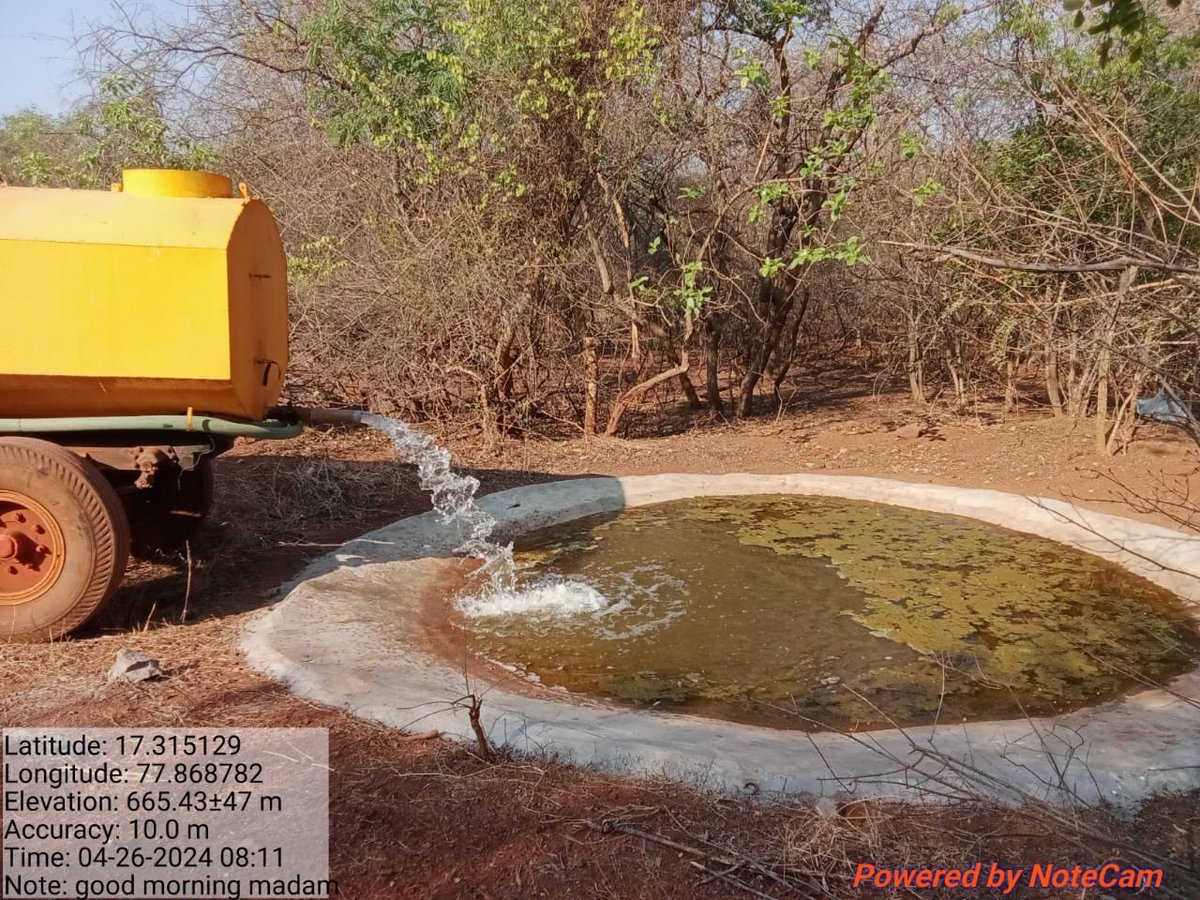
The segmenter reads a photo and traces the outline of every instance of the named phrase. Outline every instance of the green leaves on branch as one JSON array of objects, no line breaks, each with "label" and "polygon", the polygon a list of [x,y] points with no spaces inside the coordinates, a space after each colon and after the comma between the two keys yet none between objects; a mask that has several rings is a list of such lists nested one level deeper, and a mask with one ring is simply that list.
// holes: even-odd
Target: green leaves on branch
[{"label": "green leaves on branch", "polygon": [[340,145],[367,142],[384,149],[415,154],[422,161],[426,180],[448,171],[501,172],[504,197],[522,196],[530,182],[528,168],[535,165],[540,122],[589,131],[596,129],[599,111],[609,93],[625,81],[650,74],[659,40],[640,0],[628,0],[611,7],[543,0],[518,3],[501,0],[333,0],[299,29],[309,46],[308,63],[319,75],[309,101],[315,118]]},{"label": "green leaves on branch", "polygon": [[[1102,65],[1106,63],[1112,51],[1114,35],[1130,40],[1128,51],[1131,62],[1140,59],[1144,51],[1143,40],[1147,37],[1151,22],[1146,0],[1063,0],[1063,8],[1070,13],[1074,13],[1072,23],[1076,29],[1083,29],[1088,22],[1085,6],[1098,11],[1098,15],[1087,30],[1089,34],[1101,36],[1098,48],[1099,56]],[[1178,8],[1181,4],[1181,0],[1164,0],[1169,8]]]},{"label": "green leaves on branch", "polygon": [[453,0],[428,0],[412,3],[401,0],[374,0],[360,5],[342,0],[333,0],[301,26],[300,34],[308,43],[308,64],[325,76],[310,98],[310,107],[331,138],[343,146],[365,141],[392,150],[402,144],[412,144],[431,155],[444,146],[445,139],[464,111],[470,81],[448,26],[456,4]]},{"label": "green leaves on branch", "polygon": [[287,256],[289,282],[298,288],[318,284],[329,279],[335,273],[346,266],[345,260],[338,258],[339,252],[345,243],[345,239],[326,235],[314,240],[302,244]]},{"label": "green leaves on branch", "polygon": [[186,138],[173,139],[155,96],[134,78],[118,74],[108,74],[100,79],[100,101],[93,112],[84,114],[79,127],[92,144],[79,160],[98,186],[104,186],[119,173],[113,169],[143,167],[175,169],[202,169],[210,167],[215,156],[209,148]]},{"label": "green leaves on branch", "polygon": [[745,64],[737,73],[740,80],[740,88],[745,89],[751,85],[761,88],[767,87],[769,82],[763,61],[759,60],[754,60]]},{"label": "green leaves on branch", "polygon": [[96,98],[78,112],[62,117],[52,117],[30,110],[0,119],[0,171],[19,183],[41,186],[104,188],[119,179],[122,168],[149,167],[200,169],[212,167],[214,155],[207,146],[172,134],[155,94],[139,81],[127,75],[110,74],[100,77]]},{"label": "green leaves on branch", "polygon": [[766,257],[762,262],[759,268],[759,274],[765,278],[774,278],[786,269],[786,262],[782,258],[774,257]]},{"label": "green leaves on branch", "polygon": [[790,24],[794,22],[811,16],[812,10],[811,5],[795,0],[770,0],[765,5],[767,15],[780,24]]},{"label": "green leaves on branch", "polygon": [[681,266],[681,286],[673,291],[673,296],[676,302],[690,315],[697,315],[711,296],[713,289],[711,285],[700,285],[699,280],[704,270],[704,264],[699,261],[690,261]]},{"label": "green leaves on branch", "polygon": [[788,266],[790,270],[826,261],[837,261],[849,267],[870,261],[860,237],[852,235],[841,241],[830,244],[799,248]]},{"label": "green leaves on branch", "polygon": [[860,237],[852,235],[841,241],[823,245],[806,246],[798,249],[790,260],[774,257],[765,257],[759,267],[759,275],[765,278],[774,278],[785,271],[790,271],[828,261],[838,262],[848,267],[870,262]]},{"label": "green leaves on branch", "polygon": [[[876,99],[890,88],[890,78],[862,54],[856,41],[836,33],[823,50],[804,49],[805,65],[814,71],[824,63],[840,70],[838,77],[845,88],[834,103],[820,111],[819,139],[808,146],[791,179],[768,180],[755,187],[747,215],[750,224],[763,224],[773,209],[802,219],[797,239],[800,246],[784,255],[763,257],[758,264],[758,276],[768,279],[823,262],[835,262],[851,267],[868,260],[862,240],[857,234],[835,239],[835,226],[842,221],[863,174],[864,138],[877,119]],[[916,156],[923,148],[916,135],[903,135],[900,142],[906,157]],[[777,123],[791,109],[771,109]],[[780,92],[784,105],[792,101],[786,92]]]},{"label": "green leaves on branch", "polygon": [[713,286],[701,283],[705,272],[704,262],[699,261],[679,262],[679,282],[677,288],[660,290],[651,285],[649,276],[640,276],[628,282],[631,295],[646,303],[656,303],[681,309],[691,317],[699,314],[713,294]]},{"label": "green leaves on branch", "polygon": [[792,189],[787,182],[779,181],[772,181],[762,184],[755,192],[755,200],[747,217],[752,224],[757,224],[763,221],[767,210],[771,205],[789,196]]},{"label": "green leaves on branch", "polygon": [[905,159],[912,159],[922,152],[924,148],[924,143],[919,136],[910,132],[906,132],[901,134],[898,140],[899,147],[902,155]]},{"label": "green leaves on branch", "polygon": [[767,42],[779,39],[790,31],[796,24],[812,18],[814,14],[814,6],[797,0],[725,0],[718,16],[722,24],[744,33],[753,35]]},{"label": "green leaves on branch", "polygon": [[942,194],[945,190],[945,186],[935,179],[931,177],[926,179],[923,183],[912,190],[911,195],[915,205],[920,206],[929,200]]},{"label": "green leaves on branch", "polygon": [[843,188],[834,192],[823,201],[822,208],[828,214],[830,223],[836,223],[841,216],[848,197],[847,189]]},{"label": "green leaves on branch", "polygon": [[600,57],[606,61],[605,77],[614,82],[645,78],[653,74],[656,54],[660,42],[659,29],[647,23],[645,6],[640,2],[626,2],[618,8],[615,24],[608,28],[609,47],[599,51]]},{"label": "green leaves on branch", "polygon": [[1033,82],[1042,89],[1045,104],[1059,108],[1057,116],[1031,116],[1006,139],[990,146],[983,155],[989,175],[1031,207],[1059,216],[1065,210],[1087,210],[1089,219],[1106,224],[1134,221],[1146,211],[1147,196],[1131,192],[1109,166],[1098,164],[1095,120],[1112,121],[1138,153],[1129,155],[1130,173],[1145,191],[1165,191],[1164,197],[1191,191],[1200,157],[1195,138],[1200,114],[1200,96],[1188,72],[1200,56],[1189,39],[1175,36],[1161,24],[1152,23],[1145,36],[1137,39],[1144,52],[1137,61],[1125,53],[1103,66],[1095,53],[1072,45],[1040,55]]}]

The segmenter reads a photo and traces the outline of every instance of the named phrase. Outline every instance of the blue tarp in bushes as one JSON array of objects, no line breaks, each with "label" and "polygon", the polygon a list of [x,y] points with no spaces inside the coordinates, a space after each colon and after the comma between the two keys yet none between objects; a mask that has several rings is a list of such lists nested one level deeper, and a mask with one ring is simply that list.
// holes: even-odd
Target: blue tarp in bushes
[{"label": "blue tarp in bushes", "polygon": [[1139,418],[1170,424],[1181,425],[1196,421],[1190,411],[1180,402],[1172,398],[1166,391],[1162,389],[1154,398],[1145,398],[1136,400],[1136,413]]}]

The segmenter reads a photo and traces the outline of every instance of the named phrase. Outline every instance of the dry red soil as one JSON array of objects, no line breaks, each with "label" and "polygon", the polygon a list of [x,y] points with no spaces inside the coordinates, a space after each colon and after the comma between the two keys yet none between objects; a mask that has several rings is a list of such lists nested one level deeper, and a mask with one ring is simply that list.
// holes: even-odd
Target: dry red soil
[{"label": "dry red soil", "polygon": [[[295,443],[244,445],[218,462],[218,507],[188,559],[136,567],[104,620],[72,639],[44,646],[0,646],[0,726],[313,726],[331,730],[331,871],[345,897],[885,897],[890,893],[852,890],[849,879],[856,863],[969,866],[976,862],[1098,864],[1110,858],[1157,860],[1168,869],[1168,897],[1200,897],[1200,795],[1161,798],[1130,817],[1097,810],[998,809],[985,803],[905,807],[857,804],[838,812],[756,796],[719,796],[687,786],[641,781],[576,769],[543,759],[512,759],[489,765],[468,748],[441,739],[406,735],[297,699],[246,666],[235,644],[246,619],[278,598],[276,588],[310,559],[355,534],[427,508],[411,471],[394,463],[385,442],[369,434],[315,434]],[[564,476],[689,472],[828,472],[992,488],[1068,499],[1106,511],[1168,523],[1188,516],[1187,491],[1200,488],[1196,449],[1165,427],[1145,427],[1122,455],[1097,457],[1090,427],[1037,412],[1005,416],[992,412],[926,418],[926,436],[902,439],[893,430],[919,417],[897,396],[860,396],[743,424],[696,421],[676,435],[624,440],[555,441],[530,439],[482,447],[473,436],[445,436],[457,459],[491,491]],[[121,647],[137,647],[161,659],[167,678],[142,685],[109,685],[103,676]],[[1100,897],[1077,889],[1029,896]],[[912,891],[894,896],[940,896],[936,891]]]}]

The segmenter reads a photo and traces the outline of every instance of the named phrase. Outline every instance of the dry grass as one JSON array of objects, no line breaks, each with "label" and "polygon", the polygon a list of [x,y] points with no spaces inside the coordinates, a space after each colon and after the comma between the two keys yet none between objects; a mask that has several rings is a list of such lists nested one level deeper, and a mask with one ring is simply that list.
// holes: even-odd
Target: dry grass
[{"label": "dry grass", "polygon": [[[303,726],[330,728],[334,768],[331,799],[332,873],[350,897],[721,897],[728,896],[861,897],[848,881],[860,861],[893,866],[967,866],[981,860],[1026,867],[1032,863],[1097,864],[1111,858],[1160,858],[1169,871],[1167,897],[1200,897],[1200,793],[1155,799],[1130,816],[1103,809],[1062,810],[1032,803],[1007,808],[981,799],[938,805],[848,803],[834,809],[756,796],[720,797],[682,785],[627,779],[540,760],[504,756],[489,765],[471,748],[436,740],[420,740],[295,698],[245,665],[236,644],[242,626],[306,560],[355,533],[427,507],[410,472],[391,463],[386,443],[369,437],[329,432],[289,445],[261,444],[244,447],[220,463],[215,522],[193,549],[192,559],[137,567],[110,620],[74,640],[39,646],[0,646],[0,725]],[[715,430],[660,442],[512,446],[506,450],[525,470],[481,473],[488,489],[539,479],[548,471],[730,470],[745,465],[784,471],[799,469],[796,432]],[[910,449],[885,434],[877,439],[861,421],[842,439],[846,461],[862,457],[862,466],[904,465]],[[108,685],[103,677],[119,647],[136,646],[161,660],[168,678],[143,685]],[[948,440],[922,450],[927,468],[934,453],[957,458],[964,479],[979,470],[980,454],[968,431],[947,427]],[[1034,471],[1032,459],[1045,454],[1057,472],[1070,448],[1056,438],[1041,445],[1026,443],[1031,460],[1014,455],[1014,471]],[[954,481],[960,471],[940,462],[930,480]],[[804,459],[833,431],[804,440]],[[995,431],[980,433],[989,448],[999,440]],[[1047,891],[1041,897],[1081,895]]]}]

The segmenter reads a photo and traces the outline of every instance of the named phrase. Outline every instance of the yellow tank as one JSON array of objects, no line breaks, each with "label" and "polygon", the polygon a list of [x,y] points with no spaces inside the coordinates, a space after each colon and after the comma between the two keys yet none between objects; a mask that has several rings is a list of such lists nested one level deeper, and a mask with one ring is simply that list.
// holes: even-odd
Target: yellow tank
[{"label": "yellow tank", "polygon": [[0,418],[138,415],[199,413],[260,420],[279,396],[286,367],[288,338],[286,262],[276,223],[263,202],[234,195],[230,179],[212,173],[129,169],[111,192],[33,188],[0,187],[0,319],[5,333],[0,358]]}]

